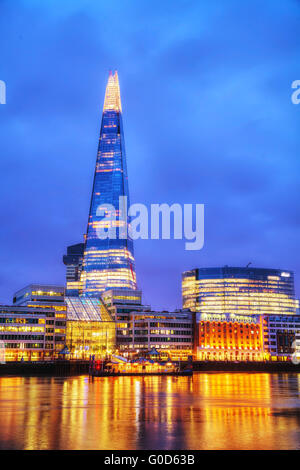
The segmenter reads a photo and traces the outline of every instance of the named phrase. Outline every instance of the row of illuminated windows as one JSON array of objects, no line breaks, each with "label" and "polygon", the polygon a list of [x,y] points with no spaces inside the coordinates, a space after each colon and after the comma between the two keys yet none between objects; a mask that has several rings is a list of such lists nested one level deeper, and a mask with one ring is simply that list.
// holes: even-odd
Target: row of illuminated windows
[{"label": "row of illuminated windows", "polygon": [[0,333],[1,331],[16,332],[42,332],[44,331],[44,327],[37,327],[19,326],[1,326],[0,329]]},{"label": "row of illuminated windows", "polygon": [[44,347],[43,343],[5,343],[5,348],[8,349],[43,349]]},{"label": "row of illuminated windows", "polygon": [[141,297],[139,296],[129,296],[123,295],[125,296],[119,295],[121,296],[115,296],[114,295],[113,300],[131,300],[140,301],[141,299]]},{"label": "row of illuminated windows", "polygon": [[[191,336],[192,332],[193,331],[187,330],[150,330],[150,334],[161,335],[167,335],[186,336]],[[134,334],[137,335],[141,335],[148,334],[149,329],[143,329],[141,330],[134,330]],[[117,333],[122,332],[123,335],[126,331],[126,334],[132,334],[132,330],[119,330]]]},{"label": "row of illuminated windows", "polygon": [[154,334],[157,335],[159,334],[164,335],[168,335],[170,334],[178,336],[182,335],[185,336],[191,336],[192,332],[191,330],[150,330],[150,334]]},{"label": "row of illuminated windows", "polygon": [[243,290],[247,289],[251,290],[255,289],[259,290],[264,289],[276,289],[274,290],[280,289],[293,290],[293,284],[283,282],[279,283],[265,282],[260,283],[254,282],[250,283],[246,282],[232,282],[228,283],[224,282],[212,283],[208,282],[199,284],[188,283],[183,283],[182,288],[183,292],[193,292],[202,291],[206,289],[214,289],[218,290],[220,289],[227,290],[232,288],[233,290],[239,289]]},{"label": "row of illuminated windows", "polygon": [[247,305],[237,305],[239,304],[228,306],[230,305],[219,305],[213,304],[215,305],[205,306],[200,305],[196,306],[196,310],[203,313],[236,313],[237,309],[239,314],[245,311],[245,314],[249,314],[249,312],[269,312],[269,314],[274,314],[279,313],[277,314],[288,312],[296,312],[297,305],[279,305],[275,306],[269,305],[251,305],[245,306]]},{"label": "row of illuminated windows", "polygon": [[249,335],[250,334],[254,334],[258,335],[260,333],[260,329],[254,330],[256,329],[250,329],[252,330],[246,329],[240,329],[236,328],[232,329],[228,329],[216,328],[217,329],[211,328],[213,329],[205,328],[199,328],[199,332],[202,334],[206,333],[211,335],[216,334],[220,334],[222,333],[223,335],[232,334],[238,335],[239,334],[245,334]]},{"label": "row of illuminated windows", "polygon": [[174,328],[193,328],[192,324],[191,323],[169,322],[150,322],[150,327],[154,327],[169,328],[173,327]]},{"label": "row of illuminated windows", "polygon": [[298,305],[296,301],[292,299],[244,299],[238,298],[234,300],[231,299],[227,301],[216,299],[207,299],[206,297],[205,301],[199,302],[196,306],[201,309],[216,308],[231,308],[235,307],[248,309],[246,308],[280,308],[278,307],[287,308],[296,308]]},{"label": "row of illuminated windows", "polygon": [[9,317],[0,317],[0,323],[13,324],[45,324],[45,319],[41,318],[27,318],[13,317],[7,318]]},{"label": "row of illuminated windows", "polygon": [[184,297],[199,295],[212,292],[213,293],[223,293],[224,295],[229,292],[230,293],[248,293],[246,294],[255,293],[274,293],[290,295],[294,295],[294,289],[286,286],[250,286],[240,286],[242,285],[234,286],[223,285],[219,286],[203,286],[200,288],[186,288],[182,289],[183,298]]},{"label": "row of illuminated windows", "polygon": [[[201,320],[199,324],[202,326],[206,325],[208,327],[212,326],[213,327],[225,327],[229,326],[230,328],[234,326],[242,327],[244,326],[247,328],[252,328],[255,323],[254,320],[252,323],[251,318],[249,316],[244,319],[250,323],[245,322],[241,324],[237,321],[214,321],[216,320],[210,321],[205,321]],[[254,317],[253,320],[255,319]]]},{"label": "row of illuminated windows", "polygon": [[35,304],[28,304],[28,307],[32,307],[44,309],[51,309],[56,311],[54,312],[48,312],[44,314],[47,316],[52,316],[54,317],[56,315],[55,312],[63,312],[67,310],[67,306],[66,305],[62,305],[52,304],[51,305],[47,304],[39,304],[33,303]]},{"label": "row of illuminated windows", "polygon": [[248,301],[256,298],[259,299],[264,298],[285,299],[289,299],[295,301],[294,293],[289,293],[285,291],[264,290],[256,291],[251,290],[251,291],[240,290],[236,291],[229,290],[225,291],[221,290],[218,291],[214,290],[204,290],[206,291],[196,293],[192,295],[183,295],[184,300],[201,301],[206,299],[209,300],[214,297],[218,300],[227,301],[231,299],[234,300],[240,298]]},{"label": "row of illuminated windows", "polygon": [[[259,351],[260,348],[258,347],[253,348],[251,347],[246,346],[232,347],[230,348],[229,346],[223,347],[217,347],[214,345],[207,345],[205,346],[199,346],[199,348],[213,349],[217,349],[220,350],[220,349],[227,350],[234,350],[231,352],[235,353],[233,352],[246,351]],[[221,353],[223,351],[220,351],[220,352]]]},{"label": "row of illuminated windows", "polygon": [[[151,344],[151,347],[154,347],[159,350],[166,349],[169,353],[169,350],[174,350],[175,354],[177,354],[179,349],[181,353],[191,354],[191,350],[190,345],[185,344],[185,345],[176,344],[176,345],[171,343],[165,344],[157,344],[154,340]],[[149,348],[143,344],[137,344],[139,343],[131,344],[125,344],[129,342],[127,338],[123,338],[123,343],[126,343],[119,346],[121,350],[126,350],[130,349],[134,350],[143,349]]]},{"label": "row of illuminated windows", "polygon": [[237,279],[239,278],[233,279],[228,280],[224,280],[220,279],[212,280],[213,279],[206,280],[196,281],[192,279],[182,281],[182,288],[186,289],[190,289],[192,288],[196,289],[200,289],[204,287],[216,287],[221,286],[225,287],[238,286],[245,287],[243,286],[260,287],[272,286],[276,287],[283,287],[292,288],[294,282],[290,281],[282,281],[276,282],[268,280],[251,280]]},{"label": "row of illuminated windows", "polygon": [[64,292],[48,291],[44,291],[38,290],[40,291],[32,291],[31,293],[32,297],[33,295],[42,296],[58,296],[62,297],[64,296]]},{"label": "row of illuminated windows", "polygon": [[[143,342],[149,342],[147,341],[158,343],[156,342],[175,343],[182,343],[180,342],[187,343],[191,344],[191,340],[187,338],[169,337],[150,337],[144,336],[146,337],[139,337],[136,341]],[[132,342],[131,338],[118,338],[118,341],[123,342]],[[135,347],[139,347],[135,341]]]},{"label": "row of illuminated windows", "polygon": [[[120,324],[120,328],[123,325],[126,325],[122,327],[127,327],[127,324],[131,326],[132,325],[136,326],[137,327],[147,327],[148,323],[147,322],[151,319],[157,318],[157,316],[152,315],[147,315],[141,314],[143,315],[130,315],[130,321],[128,321],[128,323]],[[178,322],[151,322],[150,320],[149,327],[172,328],[187,328],[191,329],[193,328],[192,324],[188,323],[181,323],[179,319]],[[117,316],[117,320],[129,320],[129,316]]]},{"label": "row of illuminated windows", "polygon": [[204,301],[211,302],[215,300],[219,302],[231,302],[229,301],[235,302],[238,300],[243,300],[247,302],[258,301],[258,302],[263,301],[290,301],[295,302],[296,299],[285,294],[280,293],[264,292],[259,292],[255,293],[253,292],[249,293],[241,292],[233,294],[234,293],[226,293],[222,292],[218,294],[214,292],[206,295],[199,296],[198,302],[202,302]]},{"label": "row of illuminated windows", "polygon": [[41,335],[29,335],[23,334],[25,335],[13,334],[0,334],[0,340],[18,340],[27,341],[36,340],[43,340],[45,336]]},{"label": "row of illuminated windows", "polygon": [[170,337],[150,337],[150,341],[153,342],[176,342],[174,343],[181,342],[186,342],[184,343],[190,342],[190,340],[186,338]]}]

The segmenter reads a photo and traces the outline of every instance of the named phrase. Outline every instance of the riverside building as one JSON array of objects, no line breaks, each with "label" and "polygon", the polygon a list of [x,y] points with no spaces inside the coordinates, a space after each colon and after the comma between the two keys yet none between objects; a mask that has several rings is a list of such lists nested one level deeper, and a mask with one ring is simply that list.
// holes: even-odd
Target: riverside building
[{"label": "riverside building", "polygon": [[294,284],[294,277],[292,272],[272,269],[250,268],[236,268],[226,266],[222,268],[209,268],[193,269],[182,274],[182,288],[183,306],[192,310],[195,314],[194,357],[199,360],[260,361],[265,360],[280,361],[291,360],[294,350],[295,341],[299,340],[300,330],[300,318],[298,314],[298,302],[295,297]]},{"label": "riverside building", "polygon": [[13,304],[17,306],[25,306],[34,308],[45,309],[46,315],[46,341],[45,346],[46,352],[45,357],[53,358],[57,358],[59,353],[65,345],[66,337],[67,305],[65,302],[65,290],[63,286],[38,284],[37,284],[31,284],[14,293]]},{"label": "riverside building", "polygon": [[45,359],[52,356],[55,350],[55,343],[53,335],[49,335],[48,330],[47,320],[54,317],[55,313],[53,309],[34,307],[18,306],[0,306],[0,338],[2,357],[3,361],[37,361]]},{"label": "riverside building", "polygon": [[129,313],[126,324],[126,328],[122,328],[122,335],[118,335],[118,343],[119,351],[126,355],[134,353],[147,353],[153,349],[158,352],[160,356],[174,360],[187,360],[192,355],[193,345],[193,320],[191,312],[187,311],[176,311],[172,312],[162,311],[146,311],[138,312],[133,311]]},{"label": "riverside building", "polygon": [[101,299],[74,297],[76,296],[65,296],[65,289],[61,286],[32,284],[16,292],[13,301],[15,305],[27,307],[29,312],[31,308],[39,312],[45,311],[45,341],[43,358],[58,358],[61,351],[67,346],[69,358],[88,359],[90,355],[95,355],[101,357],[114,350],[115,346],[115,325],[109,313]]},{"label": "riverside building", "polygon": [[103,293],[102,298],[116,324],[116,346],[119,353],[128,356],[138,353],[146,353],[154,348],[159,353],[174,360],[185,359],[192,354],[193,344],[193,320],[191,312],[187,311],[181,311],[169,312],[163,311],[157,312],[151,310],[150,306],[142,305],[142,295],[141,291],[129,289],[111,289]]},{"label": "riverside building", "polygon": [[182,292],[183,308],[188,308],[195,312],[201,313],[218,314],[232,313],[245,315],[266,314],[296,314],[299,304],[295,297],[294,282],[294,274],[290,271],[245,267],[233,267],[225,266],[221,268],[200,268],[187,271],[182,274]]}]

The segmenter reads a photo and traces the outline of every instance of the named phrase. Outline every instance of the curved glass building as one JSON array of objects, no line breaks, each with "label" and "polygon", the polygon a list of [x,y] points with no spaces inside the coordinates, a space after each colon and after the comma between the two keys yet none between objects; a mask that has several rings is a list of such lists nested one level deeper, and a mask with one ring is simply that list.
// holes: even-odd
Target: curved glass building
[{"label": "curved glass building", "polygon": [[226,266],[218,268],[199,268],[184,272],[182,276],[182,291],[183,307],[202,314],[240,314],[244,315],[261,314],[296,314],[298,303],[295,297],[293,272],[274,269],[268,269],[249,267],[233,267]]}]

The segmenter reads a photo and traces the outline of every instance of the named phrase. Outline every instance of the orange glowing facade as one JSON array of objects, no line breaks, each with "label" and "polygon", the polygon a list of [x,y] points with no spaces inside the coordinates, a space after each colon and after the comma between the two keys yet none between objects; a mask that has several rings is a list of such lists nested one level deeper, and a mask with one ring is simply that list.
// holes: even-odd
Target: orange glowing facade
[{"label": "orange glowing facade", "polygon": [[233,315],[213,315],[205,314],[200,316],[195,326],[194,339],[194,355],[197,360],[217,360],[221,361],[225,360],[232,361],[260,361],[267,358],[263,351],[262,330],[259,318],[249,316]]},{"label": "orange glowing facade", "polygon": [[300,318],[297,314],[299,303],[295,297],[294,284],[294,277],[291,271],[247,267],[243,268],[225,266],[221,268],[200,268],[185,272],[182,276],[182,287],[183,307],[188,308],[195,313],[194,338],[194,354],[196,359],[201,360],[257,361],[266,360],[291,360],[295,342],[300,340]]}]

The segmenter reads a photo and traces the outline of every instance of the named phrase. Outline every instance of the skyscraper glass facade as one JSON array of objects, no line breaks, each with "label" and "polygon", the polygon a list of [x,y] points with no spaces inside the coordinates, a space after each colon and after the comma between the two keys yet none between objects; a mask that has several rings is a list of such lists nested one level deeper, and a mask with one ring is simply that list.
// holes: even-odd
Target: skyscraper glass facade
[{"label": "skyscraper glass facade", "polygon": [[[127,209],[123,203],[119,206],[119,197],[127,197],[127,207],[129,207],[129,197],[125,150],[123,130],[120,91],[117,72],[110,73],[106,89],[97,157],[89,215],[85,244],[81,281],[81,295],[91,297],[99,297],[106,289],[115,288],[126,288],[137,289],[133,246],[133,242],[128,233],[129,219],[127,213]],[[99,230],[110,230],[115,229],[116,237],[111,236],[108,232],[107,238],[99,238]],[[100,212],[99,208],[105,208],[104,212]]]},{"label": "skyscraper glass facade", "polygon": [[273,269],[268,269],[245,267],[230,267],[226,266],[221,268],[201,268],[182,273],[182,289],[183,307],[202,314],[240,314],[244,315],[259,314],[296,314],[299,303],[295,298],[294,283],[294,277],[292,272]]}]

